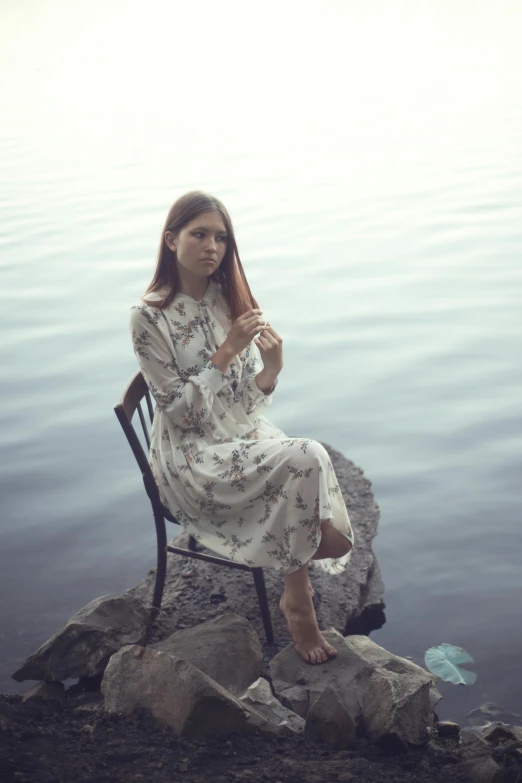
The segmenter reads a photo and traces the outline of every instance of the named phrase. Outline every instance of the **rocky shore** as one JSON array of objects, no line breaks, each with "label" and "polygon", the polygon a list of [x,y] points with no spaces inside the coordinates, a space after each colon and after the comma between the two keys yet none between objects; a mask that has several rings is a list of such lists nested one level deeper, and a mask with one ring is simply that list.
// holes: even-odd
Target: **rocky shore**
[{"label": "rocky shore", "polygon": [[[12,674],[17,681],[35,680],[39,683],[22,696],[0,696],[0,782],[70,783],[137,781],[204,783],[231,781],[391,783],[465,781],[491,783],[522,783],[522,727],[491,724],[476,732],[438,721],[436,678],[425,669],[378,646],[365,634],[384,621],[383,587],[372,546],[379,515],[369,483],[360,470],[327,445],[355,530],[356,542],[351,565],[345,573],[334,577],[317,568],[311,570],[318,621],[339,655],[322,666],[306,665],[294,651],[278,608],[283,578],[274,571],[264,571],[274,631],[274,644],[266,643],[251,574],[170,555],[162,610],[156,616],[149,607],[155,572],[122,595],[102,596],[85,606]],[[177,546],[187,545],[185,533],[174,539]],[[72,678],[78,681],[67,690],[62,683]]]},{"label": "rocky shore", "polygon": [[313,739],[306,732],[273,734],[239,730],[201,737],[179,735],[167,724],[155,717],[150,709],[137,705],[130,711],[109,712],[104,707],[99,678],[83,678],[66,691],[57,683],[38,685],[24,696],[0,696],[0,780],[4,783],[127,783],[131,781],[162,783],[228,783],[232,781],[263,781],[291,783],[447,783],[462,781],[473,783],[518,783],[522,777],[522,730],[493,724],[480,736],[459,729],[455,724],[434,724],[424,744],[381,746],[364,736],[348,737],[348,747],[337,747],[319,734]]}]

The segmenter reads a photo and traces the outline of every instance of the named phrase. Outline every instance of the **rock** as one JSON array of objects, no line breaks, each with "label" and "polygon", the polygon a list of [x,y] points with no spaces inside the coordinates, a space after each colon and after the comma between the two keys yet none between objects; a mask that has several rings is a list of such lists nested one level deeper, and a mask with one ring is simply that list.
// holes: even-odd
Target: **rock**
[{"label": "rock", "polygon": [[76,695],[70,695],[70,690],[68,693],[68,705],[75,715],[86,717],[93,716],[103,709],[103,696],[98,689],[98,691],[93,691],[81,692]]},{"label": "rock", "polygon": [[429,739],[428,731],[433,725],[433,714],[430,704],[430,692],[434,679],[430,673],[408,660],[394,655],[364,636],[351,636],[344,638],[333,629],[323,634],[329,643],[337,648],[338,656],[317,667],[306,664],[290,644],[270,662],[271,679],[276,696],[298,714],[306,718],[309,705],[315,701],[327,685],[332,686],[350,715],[372,741],[391,743],[396,741],[420,745]]},{"label": "rock", "polygon": [[439,721],[435,724],[435,728],[439,736],[444,737],[458,737],[460,732],[460,726],[456,723],[449,721]]},{"label": "rock", "polygon": [[331,758],[334,758],[339,761],[344,761],[347,759],[351,759],[355,757],[356,755],[356,751],[354,750],[342,750],[338,752]]},{"label": "rock", "polygon": [[440,759],[441,756],[446,755],[446,751],[445,747],[439,743],[439,738],[436,738],[429,741],[426,746],[426,750],[432,753],[432,754]]},{"label": "rock", "polygon": [[63,683],[59,682],[40,682],[23,695],[22,702],[26,702],[30,700],[39,699],[49,702],[54,702],[60,707],[65,701],[65,689]]},{"label": "rock", "polygon": [[486,740],[479,736],[473,732],[468,730],[462,730],[460,733],[460,744],[465,747],[469,747],[474,748],[482,747],[483,749],[488,747]]},{"label": "rock", "polygon": [[518,743],[522,745],[522,726],[515,725],[511,725],[509,728],[512,733],[515,737]]},{"label": "rock", "polygon": [[428,728],[432,725],[432,713],[429,707],[429,684],[428,677],[400,674],[382,669],[374,671],[368,682],[368,686],[364,699],[364,719],[369,739],[374,742],[392,742],[391,734],[403,743],[422,744],[429,740]]},{"label": "rock", "polygon": [[129,713],[136,707],[147,708],[160,723],[169,725],[176,735],[182,735],[191,739],[196,739],[234,732],[252,733],[258,729],[256,721],[262,724],[263,720],[254,710],[238,700],[220,685],[187,661],[174,657],[163,651],[129,645],[113,655],[105,671],[101,686],[105,701],[105,710],[110,713],[120,712]]},{"label": "rock", "polygon": [[436,680],[429,672],[411,661],[393,654],[373,642],[367,636],[352,636],[344,640],[370,665],[376,667],[367,685],[363,701],[364,722],[368,736],[373,741],[382,741],[386,735],[393,735],[402,742],[417,745],[429,741],[429,730],[433,725],[433,713],[431,705],[432,689]]},{"label": "rock", "polygon": [[437,688],[435,684],[430,685],[429,698],[430,710],[434,711],[437,704],[443,698]]},{"label": "rock", "polygon": [[[350,564],[343,573],[334,577],[322,571],[313,560],[310,577],[316,591],[316,612],[321,629],[332,626],[342,632],[350,620],[377,606],[382,607],[383,586],[376,560],[372,550],[372,541],[377,531],[379,510],[371,491],[371,484],[361,471],[339,452],[324,444],[330,455],[354,529],[355,545]],[[193,559],[186,569],[186,558],[168,552],[167,559],[167,571],[162,606],[168,608],[167,616],[155,625],[151,642],[160,641],[182,626],[188,627],[194,624],[194,600],[180,602],[179,595],[187,583],[184,574],[190,573],[190,595],[197,596],[198,608],[205,609],[209,617],[213,614],[234,613],[252,619],[252,625],[265,645],[265,636],[253,579],[250,573]],[[282,572],[266,568],[264,574],[275,639],[274,649],[282,649],[289,641],[286,622],[279,610],[279,601],[285,584]],[[155,570],[127,593],[139,598],[146,604],[150,603],[154,586]],[[172,540],[172,545],[188,548],[188,535],[182,531]],[[224,599],[217,606],[216,599],[218,595]]]},{"label": "rock", "polygon": [[339,750],[355,747],[356,742],[355,729],[355,723],[345,706],[341,702],[336,691],[328,684],[320,696],[312,703],[307,713],[305,727],[305,737],[309,740],[326,743]]},{"label": "rock", "polygon": [[138,599],[128,595],[105,595],[93,600],[73,616],[63,628],[51,637],[12,674],[13,679],[20,682],[32,679],[49,681],[97,675],[104,670],[110,657],[124,645],[141,643],[145,636],[149,613],[147,607]]},{"label": "rock", "polygon": [[491,756],[493,760],[503,764],[507,756],[511,756],[518,761],[520,757],[520,749],[517,742],[507,742],[494,747],[491,751]]},{"label": "rock", "polygon": [[343,704],[357,724],[362,722],[362,706],[365,684],[374,670],[354,649],[341,634],[333,629],[322,633],[327,641],[337,649],[337,656],[323,664],[314,666],[306,663],[296,652],[293,646],[289,645],[270,661],[270,670],[272,685],[277,698],[301,717],[306,718],[309,705],[318,699],[327,685],[331,685],[338,694]]},{"label": "rock", "polygon": [[103,697],[98,701],[85,704],[72,708],[75,715],[82,717],[92,717],[99,713],[103,710]]},{"label": "rock", "polygon": [[299,735],[303,733],[305,724],[303,719],[292,711],[284,707],[273,695],[268,681],[263,678],[259,678],[239,697],[241,701],[253,706],[258,713],[264,716],[273,729],[273,734],[277,736],[294,735]]},{"label": "rock", "polygon": [[492,724],[483,730],[480,735],[482,739],[490,743],[496,744],[504,742],[522,741],[522,727],[517,727],[507,726],[500,722],[496,722],[498,723]]},{"label": "rock", "polygon": [[473,759],[461,763],[455,768],[462,771],[467,778],[472,783],[503,783],[504,779],[504,772],[489,756],[483,758]]},{"label": "rock", "polygon": [[286,774],[296,776],[303,771],[303,766],[307,766],[305,762],[290,758],[281,758],[280,763],[281,770],[285,772]]},{"label": "rock", "polygon": [[239,694],[260,676],[262,665],[262,652],[258,637],[249,622],[239,615],[226,614],[189,629],[176,632],[163,641],[151,645],[152,649],[161,650],[191,663],[232,693]]}]

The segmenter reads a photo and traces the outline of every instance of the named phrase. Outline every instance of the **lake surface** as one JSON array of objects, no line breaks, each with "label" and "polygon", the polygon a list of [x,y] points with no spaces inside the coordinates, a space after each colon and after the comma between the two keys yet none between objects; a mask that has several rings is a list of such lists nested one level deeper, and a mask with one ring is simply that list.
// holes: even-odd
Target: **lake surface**
[{"label": "lake surface", "polygon": [[381,509],[380,529],[374,546],[385,581],[386,624],[370,636],[379,644],[422,665],[426,648],[444,641],[464,647],[473,657],[478,678],[472,688],[441,684],[440,716],[466,722],[465,712],[489,700],[522,713],[521,533],[522,469],[521,385],[522,381],[522,103],[520,34],[522,9],[518,2],[495,3],[341,2],[264,4],[258,8],[236,2],[189,4],[156,3],[139,10],[124,2],[9,2],[1,6],[0,61],[5,78],[0,88],[0,169],[2,306],[0,312],[1,409],[0,692],[23,693],[34,683],[14,683],[9,674],[90,599],[134,586],[155,563],[155,532],[141,480],[112,408],[137,367],[128,332],[128,313],[152,278],[161,230],[170,204],[185,191],[200,187],[222,199],[232,215],[243,265],[256,298],[284,340],[285,365],[268,417],[286,432],[314,438],[339,450],[365,471]]}]

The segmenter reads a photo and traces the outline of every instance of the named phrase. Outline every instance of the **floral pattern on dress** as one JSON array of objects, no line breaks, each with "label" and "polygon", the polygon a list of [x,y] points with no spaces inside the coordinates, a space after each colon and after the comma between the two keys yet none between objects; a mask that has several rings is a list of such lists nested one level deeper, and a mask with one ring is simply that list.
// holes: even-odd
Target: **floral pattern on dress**
[{"label": "floral pattern on dress", "polygon": [[[321,444],[309,438],[290,438],[264,416],[269,407],[277,381],[268,395],[259,389],[255,379],[263,367],[259,350],[253,341],[237,356],[223,373],[210,358],[223,343],[231,326],[227,313],[227,303],[218,285],[210,280],[205,297],[199,301],[178,293],[168,307],[162,310],[154,306],[154,294],[130,308],[130,328],[133,348],[144,378],[156,403],[152,427],[149,460],[163,503],[179,523],[203,545],[222,556],[253,566],[273,567],[289,574],[311,559],[321,540],[321,520],[325,519],[353,544],[354,538],[346,507],[328,454]],[[351,552],[341,558],[315,562],[330,573],[341,573],[351,558]]]}]

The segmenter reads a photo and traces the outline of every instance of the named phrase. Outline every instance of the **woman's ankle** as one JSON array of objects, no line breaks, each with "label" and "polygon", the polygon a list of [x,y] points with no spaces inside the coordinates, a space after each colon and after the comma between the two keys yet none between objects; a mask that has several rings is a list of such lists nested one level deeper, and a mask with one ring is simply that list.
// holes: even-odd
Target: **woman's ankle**
[{"label": "woman's ankle", "polygon": [[311,594],[308,588],[302,591],[297,591],[286,588],[281,598],[284,601],[285,607],[291,611],[308,611],[311,607],[313,610],[313,602]]}]

